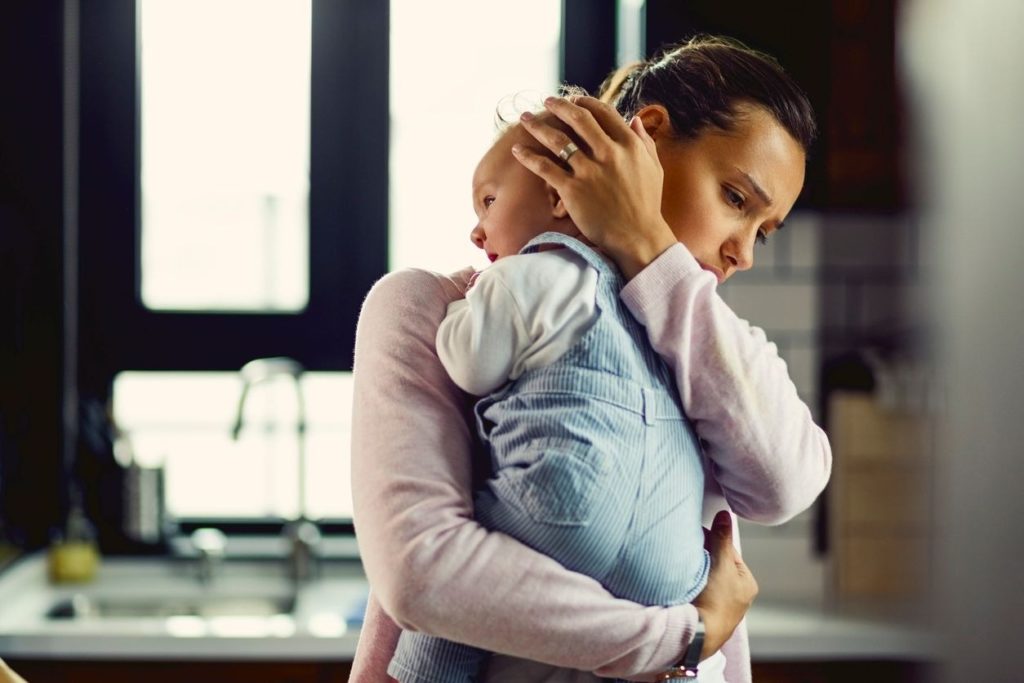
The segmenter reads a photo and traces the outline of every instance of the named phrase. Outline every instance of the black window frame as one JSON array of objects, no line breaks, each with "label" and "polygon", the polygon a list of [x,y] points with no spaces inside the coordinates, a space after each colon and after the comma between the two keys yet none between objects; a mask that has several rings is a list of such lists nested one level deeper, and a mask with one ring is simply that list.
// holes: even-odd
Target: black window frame
[{"label": "black window frame", "polygon": [[106,0],[81,4],[81,23],[80,288],[80,357],[85,360],[79,380],[82,393],[107,398],[114,375],[125,370],[236,370],[252,358],[282,355],[294,357],[309,370],[351,370],[355,323],[364,294],[387,269],[388,237],[388,4],[366,0],[312,0],[312,38],[309,223],[310,283],[308,306],[299,313],[152,311],[141,302],[139,244],[141,224],[137,27],[136,0]]},{"label": "black window frame", "polygon": [[[374,282],[388,270],[388,133],[389,3],[370,0],[312,0],[309,228],[309,305],[297,313],[150,310],[142,303],[140,280],[141,208],[138,26],[136,0],[101,0],[81,4],[80,25],[81,62],[79,192],[79,396],[103,403],[110,401],[114,377],[122,371],[235,371],[254,357],[291,356],[311,371],[348,371],[352,366],[355,327],[363,298]],[[213,524],[237,533],[266,533],[280,528],[283,520],[254,518],[243,520],[181,520],[180,531]],[[327,520],[325,532],[352,533],[351,523]]]},{"label": "black window frame", "polygon": [[[372,284],[388,271],[389,118],[390,3],[382,0],[312,0],[312,39],[309,224],[310,284],[308,307],[297,313],[150,310],[141,301],[140,263],[141,205],[138,41],[136,0],[97,0],[81,4],[80,33],[81,61],[79,191],[79,394],[105,403],[110,399],[114,377],[122,371],[235,371],[252,358],[283,355],[293,357],[312,371],[346,371],[352,368],[355,328],[362,301]],[[593,88],[614,65],[615,41],[593,39],[614,37],[615,0],[563,0],[561,79]],[[179,530],[186,533],[199,526],[217,526],[235,533],[274,534],[284,521],[254,517],[246,519],[180,519]],[[352,533],[351,523],[326,519],[325,532]]]}]

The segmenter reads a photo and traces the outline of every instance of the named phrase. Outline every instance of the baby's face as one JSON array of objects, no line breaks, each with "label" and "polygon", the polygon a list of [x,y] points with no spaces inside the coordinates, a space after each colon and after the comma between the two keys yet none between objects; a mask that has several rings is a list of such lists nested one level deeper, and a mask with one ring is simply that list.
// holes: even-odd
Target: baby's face
[{"label": "baby's face", "polygon": [[544,232],[557,229],[557,225],[565,220],[557,196],[545,182],[528,170],[513,157],[510,147],[517,142],[536,148],[538,144],[517,124],[496,141],[480,161],[473,176],[473,204],[478,220],[470,235],[474,244],[485,251],[491,261],[518,253],[531,239]]}]

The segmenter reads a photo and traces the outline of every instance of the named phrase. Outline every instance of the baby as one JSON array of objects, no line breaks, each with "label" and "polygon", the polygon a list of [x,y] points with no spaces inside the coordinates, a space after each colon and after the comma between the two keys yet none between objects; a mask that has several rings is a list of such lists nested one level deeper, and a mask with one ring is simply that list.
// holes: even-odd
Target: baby
[{"label": "baby", "polygon": [[[613,264],[583,241],[556,192],[512,157],[511,148],[516,142],[538,150],[537,142],[516,124],[505,131],[478,163],[473,180],[473,202],[479,221],[470,236],[494,264],[474,277],[465,298],[452,303],[437,333],[437,353],[453,381],[468,393],[482,397],[475,406],[479,435],[490,451],[492,474],[474,499],[476,519],[485,527],[507,533],[575,571],[592,576],[618,597],[648,605],[688,604],[703,590],[710,566],[700,525],[705,472],[696,433],[684,415],[671,371],[650,346],[644,331],[619,299],[625,281]],[[404,683],[475,680],[488,652],[413,632],[403,632],[388,673]]]}]

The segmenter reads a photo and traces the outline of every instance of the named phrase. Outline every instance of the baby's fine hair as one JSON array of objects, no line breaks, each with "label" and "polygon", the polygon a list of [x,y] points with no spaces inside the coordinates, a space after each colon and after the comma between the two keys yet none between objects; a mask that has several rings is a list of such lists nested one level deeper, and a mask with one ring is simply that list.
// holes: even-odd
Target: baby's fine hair
[{"label": "baby's fine hair", "polygon": [[666,108],[676,134],[686,138],[695,138],[709,127],[730,131],[738,115],[737,105],[748,103],[762,107],[772,115],[807,152],[817,137],[817,127],[813,110],[805,93],[773,57],[726,37],[698,35],[685,42],[668,47],[650,60],[631,63],[612,72],[600,86],[598,98],[612,104],[627,121],[646,105],[660,104]]},{"label": "baby's fine hair", "polygon": [[[521,91],[505,96],[500,100],[495,108],[494,121],[496,137],[500,137],[512,127],[519,123],[520,115],[528,111],[534,114],[543,116],[548,115],[543,104],[544,94],[538,91]],[[561,97],[572,97],[589,95],[583,87],[563,83],[558,90],[557,95]],[[555,126],[570,130],[567,126],[558,126],[560,122],[552,117]]]}]

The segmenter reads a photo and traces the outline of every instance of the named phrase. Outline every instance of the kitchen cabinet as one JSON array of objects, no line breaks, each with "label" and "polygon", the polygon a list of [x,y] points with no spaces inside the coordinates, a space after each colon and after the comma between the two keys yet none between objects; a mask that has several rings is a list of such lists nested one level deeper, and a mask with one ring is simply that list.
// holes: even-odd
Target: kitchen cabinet
[{"label": "kitchen cabinet", "polygon": [[933,516],[933,422],[928,415],[883,405],[876,396],[852,392],[835,392],[830,399],[830,433],[834,454],[834,464],[829,514],[833,549],[830,559],[833,595],[840,603],[874,601],[889,605],[904,604],[909,608],[925,606],[934,579],[931,558],[935,551],[930,520]]},{"label": "kitchen cabinet", "polygon": [[897,68],[896,51],[898,0],[779,0],[757,3],[740,0],[647,0],[645,7],[646,47],[648,54],[700,32],[730,36],[775,57],[807,93],[816,112],[821,135],[808,160],[807,175],[800,205],[817,209],[891,212],[906,207],[904,95]]}]

